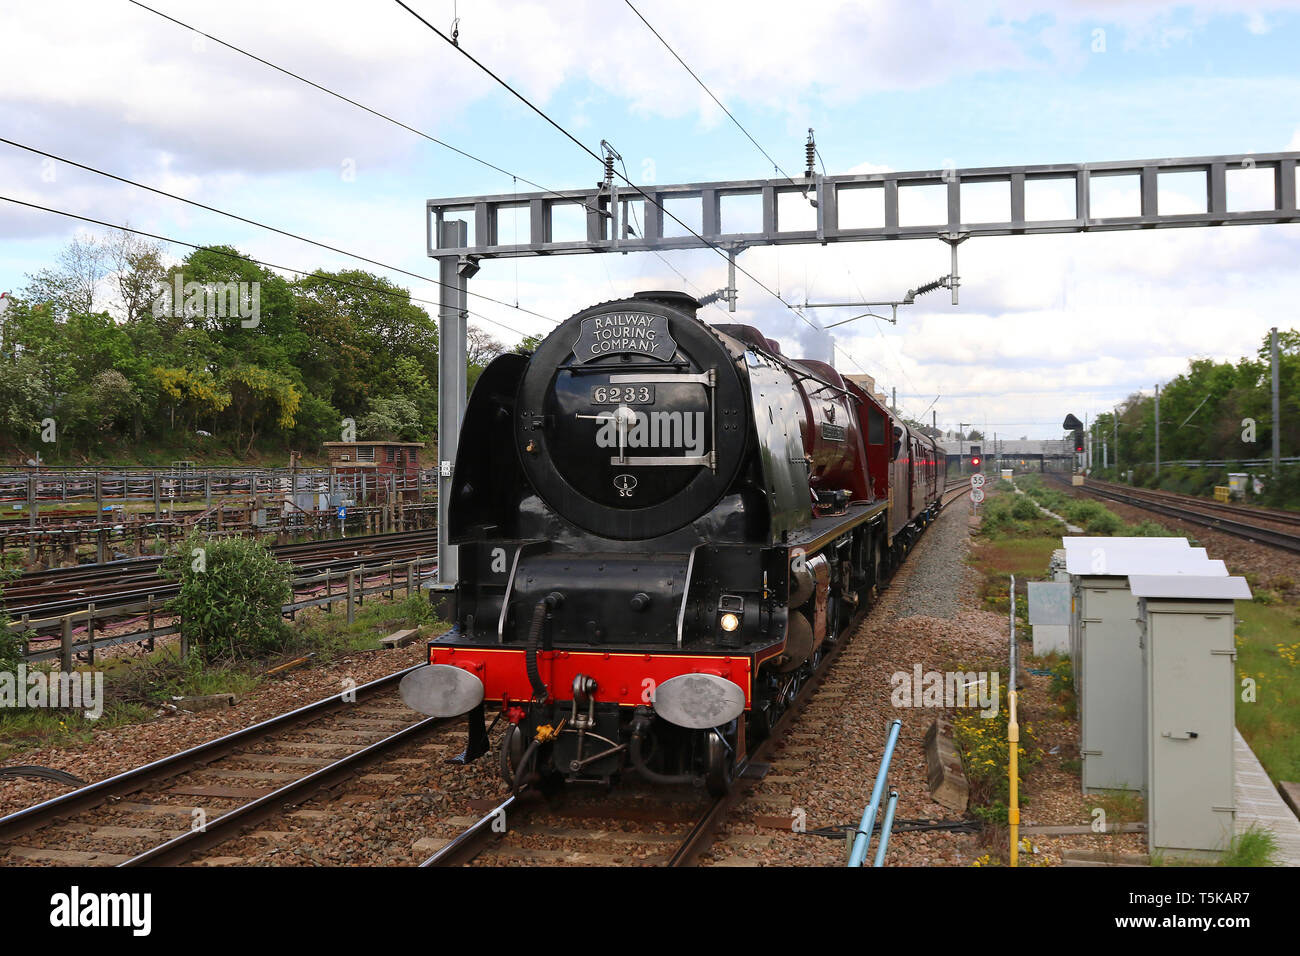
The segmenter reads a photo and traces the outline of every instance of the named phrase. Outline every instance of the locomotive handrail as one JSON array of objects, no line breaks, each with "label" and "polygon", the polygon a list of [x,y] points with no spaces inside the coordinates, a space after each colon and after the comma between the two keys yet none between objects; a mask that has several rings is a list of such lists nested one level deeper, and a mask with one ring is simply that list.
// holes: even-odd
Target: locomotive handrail
[{"label": "locomotive handrail", "polygon": [[[880,767],[875,780],[870,800],[858,827],[848,863],[848,867],[861,867],[867,855],[888,773],[901,728],[902,719],[894,719],[890,725]],[[893,820],[893,811],[897,801],[897,791],[892,791],[884,822],[881,827],[881,838],[873,866],[882,866]]]}]

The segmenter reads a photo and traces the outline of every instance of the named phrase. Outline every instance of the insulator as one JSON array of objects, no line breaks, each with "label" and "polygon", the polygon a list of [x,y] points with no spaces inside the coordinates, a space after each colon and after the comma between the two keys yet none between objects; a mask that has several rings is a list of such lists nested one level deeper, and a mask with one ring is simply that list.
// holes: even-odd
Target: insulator
[{"label": "insulator", "polygon": [[815,154],[816,148],[812,130],[810,127],[806,147],[806,169],[805,176],[810,177],[814,174]]},{"label": "insulator", "polygon": [[605,175],[605,187],[611,187],[614,174],[614,157],[611,153],[607,153],[604,159]]}]

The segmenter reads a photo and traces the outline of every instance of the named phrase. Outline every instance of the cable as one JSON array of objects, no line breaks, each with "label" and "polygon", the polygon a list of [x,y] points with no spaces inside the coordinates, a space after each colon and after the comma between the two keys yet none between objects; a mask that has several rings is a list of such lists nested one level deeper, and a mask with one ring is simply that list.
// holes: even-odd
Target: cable
[{"label": "cable", "polygon": [[799,185],[776,162],[682,58],[668,42],[633,4],[630,0],[623,0],[626,4],[651,32],[723,111],[758,150],[792,185]]},{"label": "cable", "polygon": [[[398,273],[456,291],[456,287],[436,279],[376,260],[234,213],[230,212],[142,183],[30,146],[0,136],[0,142],[29,152],[56,160],[77,168],[239,221]],[[505,307],[514,309],[559,325],[558,320],[496,298],[467,290],[467,294]]]},{"label": "cable", "polygon": [[[379,111],[208,33],[137,0],[127,1],[176,25],[205,37],[220,45],[373,115],[504,175],[508,175],[546,193],[572,201],[555,190],[513,173]],[[501,78],[401,0],[396,0],[400,6],[509,91],[513,95],[595,160],[604,163],[599,156]],[[627,185],[670,217],[702,243],[724,257],[726,253],[693,230],[636,185],[624,173],[619,176]],[[737,268],[753,282],[774,297],[811,327],[820,331],[806,316],[738,263]],[[846,356],[860,369],[861,365],[850,356]]]},{"label": "cable", "polygon": [[[604,160],[580,140],[498,75],[427,20],[414,11],[404,0],[395,0],[396,3],[508,91],[517,99],[549,124],[604,168]],[[716,244],[702,236],[628,178],[627,174],[614,171],[617,176],[630,188],[686,230],[690,235],[725,259],[729,259],[728,253]],[[812,322],[795,306],[788,302],[737,262],[736,269],[798,316],[814,330],[825,331]],[[861,369],[860,365],[846,353],[842,353]]]},{"label": "cable", "polygon": [[[306,277],[312,277],[337,284],[361,289],[415,302],[420,302],[442,308],[440,303],[393,291],[320,274],[258,259],[149,232],[131,227],[108,222],[7,196],[0,195],[0,200],[104,227],[134,234],[160,241],[256,264],[268,268],[282,270]],[[526,333],[480,313],[465,308],[466,313],[525,338]]]},{"label": "cable", "polygon": [[[132,4],[155,15],[202,36],[234,52],[238,53],[327,94],[406,130],[488,168],[507,176],[515,177],[513,173],[473,154],[461,149],[366,105],[337,92],[235,45],[200,30],[193,26],[137,0],[127,0]],[[549,192],[554,192],[523,177],[516,177],[538,189]]]},{"label": "cable", "polygon": [[[176,25],[206,38],[226,48],[368,113],[494,171],[518,181],[522,181],[538,190],[573,203],[573,199],[556,190],[528,179],[399,120],[377,109],[373,108],[284,67],[280,66],[234,44],[216,37],[174,17],[160,11],[138,0],[127,0],[136,6]],[[584,208],[599,212],[584,204]],[[453,47],[459,45],[453,41]]]},{"label": "cable", "polygon": [[[667,258],[657,250],[653,248],[649,250],[665,265],[702,296],[706,293],[700,287],[669,262]],[[638,233],[642,231],[633,206],[629,204],[627,208]],[[725,315],[728,315],[727,311],[721,307],[720,303],[715,300],[713,304]],[[626,165],[620,154],[619,161],[626,177]]]}]

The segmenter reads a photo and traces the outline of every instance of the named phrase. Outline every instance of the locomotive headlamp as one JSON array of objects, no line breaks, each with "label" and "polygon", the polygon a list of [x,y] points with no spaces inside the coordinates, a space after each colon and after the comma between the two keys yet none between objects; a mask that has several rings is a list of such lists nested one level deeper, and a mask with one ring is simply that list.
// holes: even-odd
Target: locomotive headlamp
[{"label": "locomotive headlamp", "polygon": [[718,606],[718,625],[722,631],[730,633],[736,631],[740,627],[744,609],[744,601],[743,596],[723,594],[720,598]]}]

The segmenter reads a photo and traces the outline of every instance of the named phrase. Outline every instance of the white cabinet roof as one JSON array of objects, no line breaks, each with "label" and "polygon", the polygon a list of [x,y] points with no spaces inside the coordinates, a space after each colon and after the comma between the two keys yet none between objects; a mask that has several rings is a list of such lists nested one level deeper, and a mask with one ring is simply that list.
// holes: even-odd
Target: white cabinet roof
[{"label": "white cabinet roof", "polygon": [[1237,576],[1203,576],[1191,574],[1135,574],[1130,577],[1131,592],[1137,597],[1203,600],[1223,600],[1250,599],[1252,595],[1245,578]]}]

